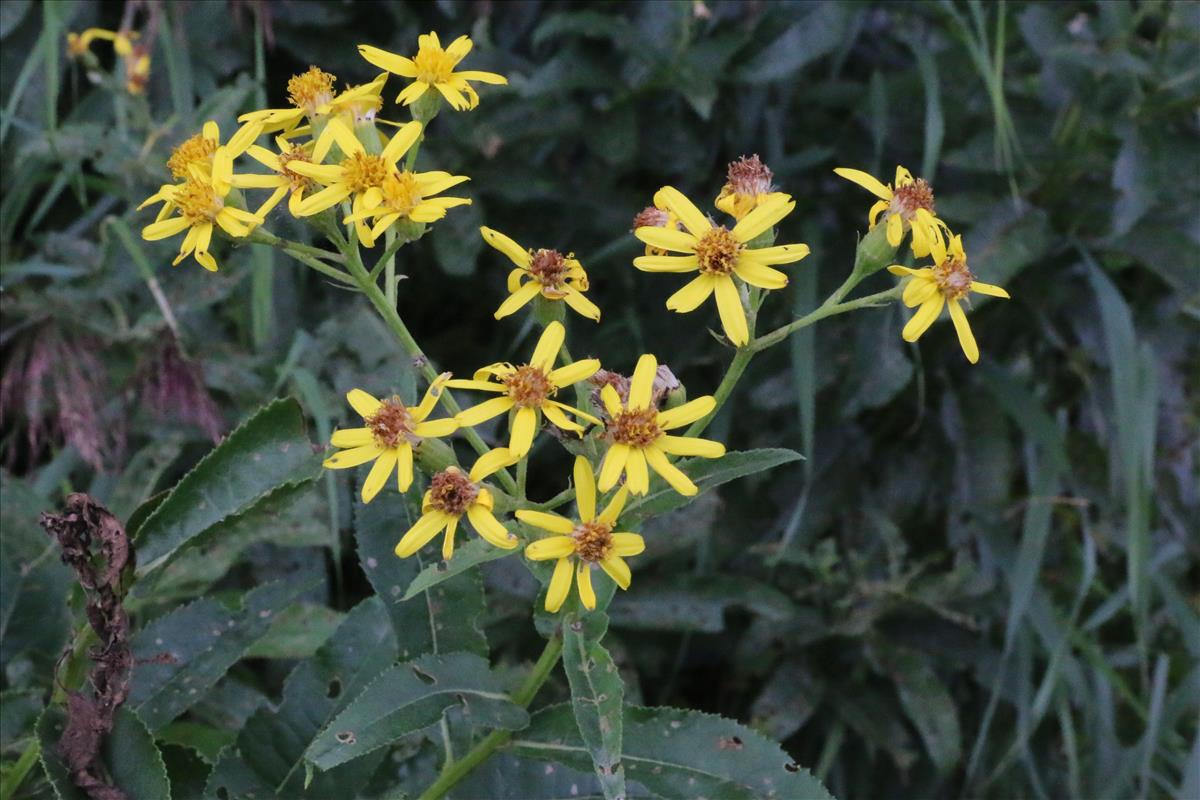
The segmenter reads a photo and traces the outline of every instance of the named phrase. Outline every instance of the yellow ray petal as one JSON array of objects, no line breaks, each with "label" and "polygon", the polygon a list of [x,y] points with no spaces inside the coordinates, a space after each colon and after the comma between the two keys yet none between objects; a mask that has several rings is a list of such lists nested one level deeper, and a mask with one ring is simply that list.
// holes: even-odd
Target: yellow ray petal
[{"label": "yellow ray petal", "polygon": [[641,409],[649,407],[652,399],[653,382],[657,374],[657,360],[653,354],[644,354],[639,358],[630,382],[628,409]]},{"label": "yellow ray petal", "polygon": [[643,226],[635,229],[635,236],[640,240],[652,246],[672,251],[693,254],[697,238],[692,234],[680,230],[653,226]]},{"label": "yellow ray petal", "polygon": [[693,203],[674,187],[664,186],[655,195],[655,201],[661,199],[667,206],[670,211],[675,214],[688,230],[696,237],[701,237],[713,227],[707,218]]},{"label": "yellow ray petal", "polygon": [[748,343],[749,337],[748,325],[738,290],[731,279],[727,276],[721,276],[716,279],[715,290],[719,315],[726,334],[734,345],[740,347]]},{"label": "yellow ray petal", "polygon": [[558,535],[544,538],[534,541],[526,547],[525,554],[528,559],[537,561],[542,560],[560,559],[570,555],[575,551],[575,541],[573,537],[565,535]]},{"label": "yellow ray petal", "polygon": [[717,276],[705,273],[697,276],[671,295],[666,302],[667,308],[678,313],[688,313],[699,307],[715,291]]},{"label": "yellow ray petal", "polygon": [[662,451],[656,447],[649,447],[644,450],[645,458],[650,467],[667,481],[675,491],[685,496],[694,496],[698,491],[698,487],[680,470],[670,462]]},{"label": "yellow ray petal", "polygon": [[600,562],[600,566],[619,587],[623,590],[627,590],[631,582],[631,571],[627,563],[619,556],[614,554],[610,554]]},{"label": "yellow ray petal", "polygon": [[909,342],[914,342],[930,327],[940,314],[945,301],[944,296],[940,293],[936,293],[933,297],[924,303],[907,323],[902,332],[902,337]]},{"label": "yellow ray petal", "polygon": [[351,406],[359,415],[365,419],[369,418],[376,414],[382,404],[380,400],[365,391],[361,389],[355,388],[347,392],[346,399]]},{"label": "yellow ray petal", "polygon": [[699,262],[696,255],[688,256],[640,256],[634,259],[633,264],[637,269],[648,272],[658,272],[681,273],[696,271],[699,267]]},{"label": "yellow ray petal", "polygon": [[519,542],[490,511],[479,504],[473,504],[467,508],[467,516],[472,526],[480,536],[494,546],[503,549],[513,549],[517,547]]},{"label": "yellow ray petal", "polygon": [[374,436],[370,429],[365,427],[341,429],[334,431],[331,437],[330,444],[335,447],[342,448],[350,448],[368,445],[374,443]]},{"label": "yellow ray petal", "polygon": [[554,513],[529,510],[519,510],[514,513],[521,521],[538,528],[558,534],[565,535],[572,533],[575,528],[575,524],[565,517]]},{"label": "yellow ray petal", "polygon": [[528,453],[531,448],[534,437],[537,431],[538,421],[537,411],[530,407],[522,407],[517,409],[512,422],[508,448],[514,457],[521,457]]},{"label": "yellow ray petal", "polygon": [[838,175],[857,184],[883,200],[891,201],[893,195],[892,190],[870,174],[860,170],[849,168],[837,168],[833,171]]},{"label": "yellow ray petal", "polygon": [[372,443],[367,445],[345,450],[335,453],[324,460],[323,467],[330,469],[343,469],[358,466],[378,457],[384,450],[376,444]]},{"label": "yellow ray petal", "polygon": [[461,427],[472,427],[508,411],[514,406],[514,401],[506,396],[490,399],[458,413],[456,419]]},{"label": "yellow ray petal", "polygon": [[644,551],[645,545],[643,537],[639,534],[627,532],[617,532],[612,534],[612,552],[616,555],[623,557],[627,557],[639,554]]},{"label": "yellow ray petal", "polygon": [[707,458],[719,458],[725,454],[726,448],[722,443],[706,439],[691,437],[665,435],[655,442],[656,446],[668,454],[682,456],[695,456]]},{"label": "yellow ray petal", "polygon": [[416,521],[401,538],[394,550],[395,554],[401,558],[407,558],[416,552],[440,532],[452,518],[443,512],[437,511],[432,511],[425,514]]},{"label": "yellow ray petal", "polygon": [[600,471],[597,487],[602,492],[608,491],[615,485],[622,472],[629,457],[630,449],[626,444],[612,444],[605,455]]},{"label": "yellow ray petal", "polygon": [[778,222],[793,211],[796,203],[786,195],[782,195],[757,207],[738,222],[731,231],[732,236],[740,242],[749,242],[759,235],[770,229]]},{"label": "yellow ray petal", "polygon": [[569,593],[571,587],[573,570],[570,559],[561,557],[557,562],[547,590],[545,605],[546,610],[551,613],[558,612]]},{"label": "yellow ray petal", "polygon": [[563,344],[565,337],[565,328],[560,322],[554,321],[547,325],[536,346],[529,363],[532,366],[548,372],[553,369],[554,363]]},{"label": "yellow ray petal", "polygon": [[668,430],[684,426],[704,417],[713,411],[716,406],[714,396],[701,396],[674,408],[659,413],[657,418],[658,426]]},{"label": "yellow ray petal", "polygon": [[958,300],[950,300],[949,305],[950,316],[955,328],[961,346],[966,357],[970,363],[975,364],[979,359],[979,350],[965,313],[962,309]]},{"label": "yellow ray petal", "polygon": [[529,281],[510,295],[494,313],[494,319],[500,319],[513,313],[533,299],[541,291],[541,284],[536,281]]},{"label": "yellow ray petal", "polygon": [[375,497],[385,484],[397,462],[397,448],[387,448],[381,453],[369,472],[361,487],[361,498],[364,503],[369,503]]},{"label": "yellow ray petal", "polygon": [[596,606],[596,596],[593,589],[591,567],[587,562],[580,561],[577,565],[576,570],[576,581],[580,599],[585,608],[592,611]]}]

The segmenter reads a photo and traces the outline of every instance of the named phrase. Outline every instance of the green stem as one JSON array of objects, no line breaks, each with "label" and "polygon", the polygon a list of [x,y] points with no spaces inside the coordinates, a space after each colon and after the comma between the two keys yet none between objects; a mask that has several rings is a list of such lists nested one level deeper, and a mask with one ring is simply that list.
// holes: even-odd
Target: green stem
[{"label": "green stem", "polygon": [[[503,730],[496,730],[489,734],[441,774],[438,779],[421,794],[419,800],[436,800],[443,797],[475,768],[488,759],[495,751],[509,742],[514,732]],[[511,696],[512,702],[523,708],[527,708],[561,657],[562,645],[561,636],[555,635],[547,643],[541,655],[524,682]]]},{"label": "green stem", "polygon": [[686,432],[686,436],[697,436],[704,431],[726,401],[754,355],[781,342],[794,333],[822,319],[851,311],[859,308],[883,305],[900,297],[902,288],[897,286],[885,291],[847,302],[838,302],[858,281],[852,276],[819,307],[808,314],[771,332],[753,339],[745,346],[738,350],[727,372],[713,395],[716,402],[714,409],[710,414],[694,423]]},{"label": "green stem", "polygon": [[[398,313],[395,305],[391,304],[365,268],[355,246],[346,248],[350,257],[347,264],[353,277],[353,281],[372,304],[401,346],[413,361],[420,364],[422,375],[431,383],[438,375],[437,369],[423,352]],[[463,428],[463,432],[469,444],[481,455],[491,450],[473,428]],[[448,389],[443,389],[440,399],[452,415],[463,411]],[[509,493],[517,493],[517,484],[505,468],[495,474]]]},{"label": "green stem", "polygon": [[395,272],[395,250],[394,245],[397,238],[394,227],[390,227],[385,231],[386,251],[384,255],[384,288],[386,299],[394,309],[397,303],[397,286]]},{"label": "green stem", "polygon": [[518,499],[523,502],[527,500],[526,491],[528,458],[521,458],[517,465],[516,489]]},{"label": "green stem", "polygon": [[37,762],[40,751],[40,745],[38,739],[34,738],[29,741],[21,755],[0,781],[0,800],[9,800],[14,796],[28,774]]},{"label": "green stem", "polygon": [[[320,258],[341,258],[336,254],[288,240],[281,239],[266,231],[257,230],[244,240],[249,243],[264,244],[275,247],[309,267],[326,276],[350,285],[356,285],[354,278],[341,269],[321,261]],[[317,257],[309,253],[314,252],[321,255]]]}]

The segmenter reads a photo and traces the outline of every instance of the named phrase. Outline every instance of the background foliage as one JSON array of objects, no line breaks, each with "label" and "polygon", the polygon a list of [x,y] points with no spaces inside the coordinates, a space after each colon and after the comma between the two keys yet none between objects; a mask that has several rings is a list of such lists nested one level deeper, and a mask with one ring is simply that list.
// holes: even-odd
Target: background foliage
[{"label": "background foliage", "polygon": [[[729,357],[698,324],[663,310],[670,283],[632,270],[631,218],[663,183],[715,197],[728,160],[757,151],[798,203],[785,234],[812,247],[788,290],[765,305],[771,327],[815,306],[847,273],[870,200],[831,171],[849,165],[887,176],[899,162],[935,183],[939,214],[964,236],[975,274],[1012,291],[1011,303],[978,302],[972,316],[984,361],[968,366],[944,322],[913,348],[900,340],[901,311],[885,307],[825,321],[758,360],[710,433],[735,448],[793,447],[808,458],[732,483],[653,523],[632,590],[612,601],[607,642],[630,706],[678,706],[740,719],[741,733],[696,712],[681,712],[680,774],[638,776],[639,711],[625,712],[626,769],[632,792],[684,795],[688,756],[730,765],[716,796],[754,796],[749,773],[781,767],[757,728],[841,797],[1200,797],[1199,520],[1200,242],[1200,5],[1182,2],[932,3],[475,3],[203,2],[161,6],[147,103],[94,83],[64,56],[65,32],[120,24],[121,3],[0,3],[3,370],[3,552],[0,556],[0,753],[4,796],[71,796],[52,762],[33,763],[31,741],[53,741],[53,714],[33,726],[50,694],[55,661],[82,623],[81,595],[35,522],[69,491],[89,491],[138,533],[140,579],[129,596],[137,654],[192,653],[178,662],[137,665],[125,725],[140,747],[159,748],[176,796],[297,795],[306,780],[303,755],[328,768],[309,789],[375,797],[432,780],[442,745],[435,723],[444,708],[411,673],[375,690],[415,694],[399,745],[342,765],[325,723],[357,711],[353,700],[388,664],[420,655],[429,676],[454,658],[506,691],[541,646],[528,618],[537,586],[513,559],[495,561],[397,603],[420,567],[389,555],[409,510],[395,492],[358,507],[346,476],[320,475],[310,449],[348,414],[339,394],[353,385],[412,394],[415,376],[367,308],[278,254],[248,246],[225,253],[220,274],[169,265],[171,243],[141,243],[134,206],[166,178],[166,153],[211,117],[229,131],[239,110],[282,103],[286,77],[314,63],[354,84],[374,76],[353,50],[360,41],[407,53],[426,29],[476,38],[475,66],[511,77],[471,114],[442,113],[426,148],[439,167],[470,176],[473,201],[404,253],[399,309],[428,352],[460,372],[526,347],[530,326],[492,320],[507,270],[475,233],[482,221],[528,244],[574,250],[589,270],[606,325],[573,322],[572,348],[628,373],[638,352],[656,352],[697,395],[711,391]],[[587,759],[538,764],[563,721],[571,659],[534,704],[531,728],[453,796],[548,797],[599,791]],[[478,727],[523,728],[522,709],[480,702],[449,715],[456,747]],[[532,465],[533,496],[557,493],[568,461],[542,452]],[[130,778],[153,796],[155,775]]]}]

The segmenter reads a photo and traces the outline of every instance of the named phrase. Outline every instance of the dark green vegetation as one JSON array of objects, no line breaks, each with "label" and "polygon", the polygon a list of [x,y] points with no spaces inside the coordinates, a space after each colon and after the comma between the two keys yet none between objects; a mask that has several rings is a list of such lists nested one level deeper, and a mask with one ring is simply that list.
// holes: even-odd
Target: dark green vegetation
[{"label": "dark green vegetation", "polygon": [[[1200,5],[1185,2],[548,4],[193,3],[166,8],[155,40],[147,104],[91,82],[64,54],[66,31],[118,26],[122,4],[0,2],[2,346],[3,546],[0,556],[0,795],[49,798],[66,773],[49,752],[43,772],[31,742],[56,740],[61,712],[42,714],[64,646],[83,652],[83,596],[36,521],[72,491],[88,491],[137,533],[138,576],[125,600],[133,622],[133,690],[115,724],[128,747],[107,761],[137,796],[154,797],[167,771],[177,797],[211,796],[300,796],[305,757],[334,771],[314,774],[309,796],[383,796],[398,783],[416,792],[437,777],[440,710],[457,705],[420,677],[474,676],[468,714],[450,712],[451,743],[461,756],[473,731],[518,729],[513,746],[473,774],[452,797],[559,797],[599,791],[588,757],[620,745],[628,785],[673,798],[699,773],[714,797],[755,796],[761,777],[804,776],[766,740],[775,740],[840,798],[1200,797],[1200,619],[1200,434],[1200,149]],[[703,330],[718,325],[713,308],[680,318],[661,307],[676,281],[634,271],[630,220],[665,182],[700,200],[715,198],[728,160],[757,151],[798,204],[781,236],[813,247],[788,289],[767,299],[761,331],[813,308],[846,276],[872,198],[831,171],[851,165],[890,180],[898,162],[935,184],[938,212],[961,234],[977,277],[1009,288],[1013,300],[977,302],[970,316],[984,357],[969,366],[945,320],[913,347],[900,340],[901,308],[871,309],[824,321],[758,359],[709,434],[736,449],[793,448],[808,457],[722,486],[648,527],[631,588],[609,606],[606,646],[626,682],[623,742],[577,735],[566,699],[583,655],[571,652],[529,709],[492,697],[516,689],[542,645],[529,618],[537,587],[516,558],[496,560],[397,603],[422,566],[389,555],[412,510],[392,489],[362,508],[345,474],[322,477],[309,447],[349,420],[345,389],[414,393],[415,374],[367,306],[276,251],[216,245],[220,274],[169,264],[177,246],[136,238],[153,213],[132,210],[165,179],[169,148],[217,118],[227,136],[237,112],[282,104],[286,77],[314,63],[355,84],[376,74],[353,50],[361,41],[408,53],[428,29],[476,37],[472,66],[510,76],[471,113],[442,112],[421,157],[461,175],[473,200],[403,252],[400,313],[438,364],[462,372],[528,349],[522,316],[493,322],[508,266],[476,234],[483,222],[526,244],[574,250],[589,271],[604,325],[571,319],[571,349],[627,373],[642,351],[670,364],[695,396],[713,391],[731,355]],[[383,732],[415,731],[392,750],[345,762],[333,721],[364,712],[351,702],[398,659],[416,659],[419,669],[372,688],[394,712]],[[532,460],[531,493],[546,499],[564,487],[570,462],[547,449]],[[678,746],[658,741],[644,706],[678,706]],[[206,461],[213,439],[254,418]],[[886,272],[858,291],[886,289]]]}]

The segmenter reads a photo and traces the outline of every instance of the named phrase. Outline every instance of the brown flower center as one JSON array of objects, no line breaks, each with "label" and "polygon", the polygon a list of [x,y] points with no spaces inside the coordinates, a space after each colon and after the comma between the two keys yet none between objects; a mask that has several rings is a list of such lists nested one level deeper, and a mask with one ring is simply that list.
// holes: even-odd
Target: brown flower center
[{"label": "brown flower center", "polygon": [[293,191],[303,188],[307,189],[313,186],[314,182],[308,177],[295,172],[288,167],[292,161],[307,163],[312,162],[302,147],[292,146],[286,151],[279,154],[280,167],[280,174],[289,180]]},{"label": "brown flower center", "polygon": [[565,282],[568,270],[565,257],[559,251],[551,249],[539,249],[533,252],[529,269],[532,274],[544,287],[552,289],[560,289]]},{"label": "brown flower center", "polygon": [[667,227],[671,215],[666,211],[657,208],[653,206],[650,206],[645,208],[634,217],[632,226],[635,231],[640,227]]},{"label": "brown flower center", "polygon": [[509,397],[520,407],[540,407],[556,390],[543,369],[529,365],[521,365],[511,374],[503,379]]},{"label": "brown flower center", "polygon": [[373,155],[363,152],[358,152],[342,160],[341,165],[344,171],[343,176],[344,183],[355,193],[362,193],[373,187],[379,187],[388,175],[388,164],[381,156]]},{"label": "brown flower center", "polygon": [[755,197],[769,193],[772,189],[773,173],[756,154],[749,157],[744,156],[729,165],[727,176],[727,185],[736,194],[749,197]]},{"label": "brown flower center", "polygon": [[965,261],[950,256],[944,261],[934,267],[933,275],[938,288],[947,299],[959,299],[969,294],[973,276]]},{"label": "brown flower center", "polygon": [[733,271],[744,245],[735,238],[729,230],[722,226],[710,229],[696,242],[695,251],[698,258],[700,270],[705,273],[726,275]]},{"label": "brown flower center", "polygon": [[642,448],[648,446],[660,437],[663,433],[657,422],[657,409],[652,407],[643,409],[623,410],[607,425],[607,430],[615,443],[622,444],[637,448]]},{"label": "brown flower center", "polygon": [[175,178],[188,178],[191,174],[190,166],[197,165],[206,166],[210,164],[217,148],[217,142],[206,138],[201,134],[196,134],[183,142],[175,148],[167,163],[169,169]]},{"label": "brown flower center", "polygon": [[582,522],[573,531],[572,536],[575,540],[575,552],[580,559],[589,562],[599,562],[607,556],[612,546],[612,526],[598,521]]},{"label": "brown flower center", "polygon": [[214,220],[216,216],[224,207],[224,201],[217,194],[214,188],[206,181],[190,178],[176,190],[173,200],[179,207],[182,215],[190,224],[194,225]]},{"label": "brown flower center", "polygon": [[454,516],[461,516],[476,500],[480,491],[478,485],[471,481],[467,475],[455,467],[449,467],[433,476],[430,485],[429,503],[435,509]]},{"label": "brown flower center", "polygon": [[315,113],[317,108],[331,101],[334,95],[333,90],[335,76],[312,65],[306,72],[293,76],[288,83],[288,91],[289,99],[293,106],[304,110],[307,114],[311,115]]},{"label": "brown flower center", "polygon": [[932,188],[926,180],[919,178],[908,184],[895,189],[891,203],[891,210],[900,213],[904,221],[911,221],[917,210],[926,209],[931,213],[935,213],[935,207],[934,196]]},{"label": "brown flower center", "polygon": [[410,412],[397,395],[383,401],[380,407],[366,422],[380,447],[398,447],[402,442],[414,443],[416,437],[411,433],[414,425]]}]

